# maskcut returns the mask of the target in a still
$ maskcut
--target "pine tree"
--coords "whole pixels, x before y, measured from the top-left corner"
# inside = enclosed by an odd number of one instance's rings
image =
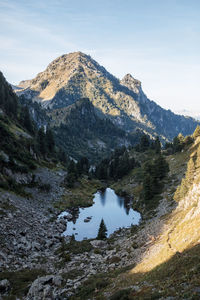
[[[81,157],[80,162],[79,160],[80,164],[80,167],[83,173],[87,174],[89,169],[89,162],[87,158],[88,157]]]
[[[109,167],[109,176],[110,178],[114,178],[115,171],[114,168],[114,163],[112,160]]]
[[[149,174],[145,174],[143,181],[143,186],[144,200],[146,201],[150,200],[153,196],[154,192],[153,194],[153,179]]]
[[[68,167],[68,173],[76,173],[76,165],[74,161],[72,160],[71,159]]]
[[[38,132],[37,139],[37,141],[40,153],[44,155],[45,154],[46,154],[47,147],[46,144],[46,136],[44,130],[44,129],[45,128],[41,127]]]
[[[173,142],[173,149],[174,153],[179,152],[183,149],[183,144],[181,142],[181,138],[180,140],[178,136],[176,137],[174,137]]]
[[[157,135],[155,142],[154,141],[155,149],[156,153],[159,154],[160,154],[161,150],[161,144],[158,136]]]
[[[22,109],[21,114],[21,118],[22,122],[25,127],[30,133],[34,133],[34,128],[33,123],[30,116],[29,111],[27,106],[26,106]]]
[[[165,159],[162,155],[159,155],[157,159],[156,159],[154,163],[157,177],[159,180],[163,179],[166,175],[169,170],[169,168],[168,164]]]
[[[75,185],[74,184],[76,181],[78,177],[77,169],[76,167],[76,163],[72,160],[71,160],[68,167],[68,173],[65,179],[67,183],[67,186],[71,188]]]
[[[193,140],[192,136],[186,136],[184,140],[184,144],[187,145],[189,145],[193,143],[194,142],[194,138]]]
[[[141,138],[140,143],[140,151],[145,151],[149,148],[150,144],[148,136],[144,134]]]
[[[49,127],[46,132],[46,137],[47,147],[49,151],[50,152],[52,153],[53,152],[55,147],[55,143],[53,133],[51,129]]]
[[[175,201],[179,201],[180,200],[187,195],[188,192],[194,181],[194,180],[196,173],[196,167],[194,157],[191,157],[189,161],[187,166],[187,170],[185,178],[182,179],[181,184],[177,189],[174,196]]]
[[[200,137],[200,127],[198,124],[193,134],[193,138],[195,138],[196,139],[199,135]]]
[[[106,238],[107,236],[107,228],[105,224],[103,219],[102,219],[100,224],[98,233],[97,238],[98,239],[100,239],[101,240]]]
[[[108,176],[108,168],[107,170],[109,162],[109,160],[107,159],[103,159],[105,160],[102,160],[100,164],[98,166],[96,170],[96,175],[98,179],[106,180]]]
[[[58,156],[59,160],[65,165],[67,164],[67,156],[65,152],[61,149],[59,149]]]

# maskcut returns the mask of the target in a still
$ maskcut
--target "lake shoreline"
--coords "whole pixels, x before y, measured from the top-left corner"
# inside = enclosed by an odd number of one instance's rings
[[[107,234],[109,236],[114,232],[122,228],[129,228],[133,225],[138,225],[141,219],[140,213],[132,209],[132,202],[130,202],[130,199],[118,196],[110,187],[105,188],[107,189],[99,190],[94,194],[93,205],[88,207],[76,208],[65,210],[70,214],[70,218],[65,216],[66,222],[66,229],[63,233],[63,236],[74,236],[77,241],[80,241],[86,239],[92,239],[96,238],[101,220],[104,219],[108,231]],[[58,217],[66,215],[64,210]]]

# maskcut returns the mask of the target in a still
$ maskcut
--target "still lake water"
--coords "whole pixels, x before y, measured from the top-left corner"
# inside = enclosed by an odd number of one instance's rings
[[[95,203],[91,206],[86,208],[80,208],[78,218],[74,221],[67,221],[67,228],[63,235],[70,235],[74,234],[77,241],[80,241],[84,239],[96,238],[98,233],[99,226],[102,219],[102,217],[107,228],[107,236],[108,236],[118,229],[124,227],[126,228],[132,225],[138,225],[141,218],[141,214],[133,210],[125,199],[116,195],[113,189],[108,188],[103,192],[97,192],[94,196],[93,202]],[[91,218],[89,222],[84,222],[87,218]]]

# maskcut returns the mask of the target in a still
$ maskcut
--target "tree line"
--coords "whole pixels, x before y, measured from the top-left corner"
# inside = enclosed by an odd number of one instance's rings
[[[102,160],[96,167],[94,174],[98,179],[102,180],[115,179],[119,179],[126,175],[134,168],[139,165],[136,161],[134,157],[130,155],[129,150],[124,146],[125,147],[117,148],[110,157]]]

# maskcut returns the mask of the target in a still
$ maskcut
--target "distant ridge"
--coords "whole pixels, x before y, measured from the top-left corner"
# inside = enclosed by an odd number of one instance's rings
[[[191,117],[199,121],[200,119],[200,111],[197,111],[184,109],[183,110],[179,110],[175,112],[180,115],[187,116]]]

